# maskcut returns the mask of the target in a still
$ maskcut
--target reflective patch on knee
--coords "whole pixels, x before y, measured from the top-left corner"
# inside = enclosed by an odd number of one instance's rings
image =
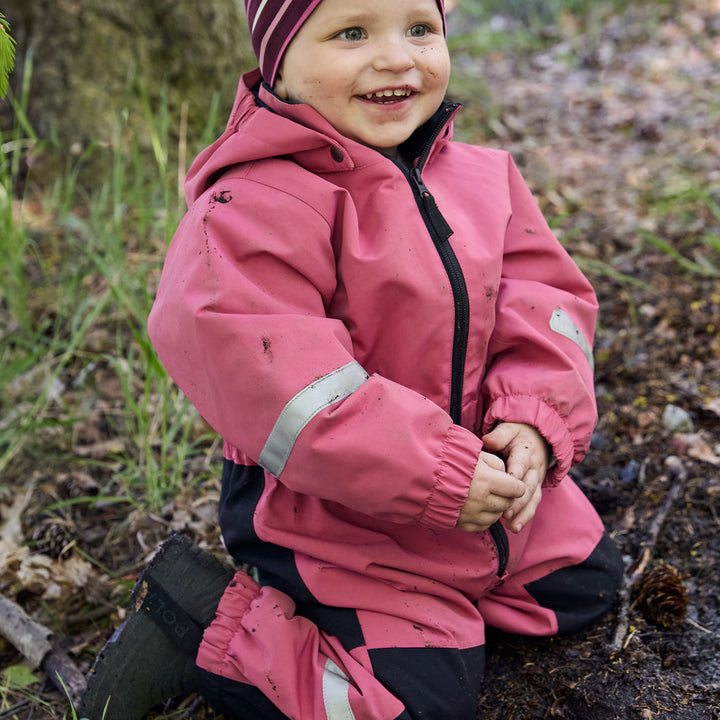
[[[356,720],[349,701],[349,690],[350,686],[348,676],[342,671],[338,665],[328,658],[324,669],[322,685],[325,709],[328,720]]]
[[[597,621],[611,608],[622,578],[623,568],[621,555],[612,540],[605,534],[587,559],[577,565],[562,568],[544,577],[525,585],[525,588],[540,606],[552,610],[557,618],[559,633],[575,632]]]

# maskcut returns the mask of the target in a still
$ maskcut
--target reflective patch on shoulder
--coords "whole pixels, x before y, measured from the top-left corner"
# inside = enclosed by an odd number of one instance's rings
[[[584,336],[570,316],[563,310],[559,308],[553,312],[550,321],[550,326],[553,331],[571,340],[582,350],[586,357],[591,368],[594,370],[594,359],[592,350]]]
[[[279,477],[287,461],[297,439],[304,427],[320,412],[327,407],[347,397],[364,383],[370,377],[357,361],[353,361],[320,378],[302,390],[288,402],[278,418],[267,440],[257,463],[275,477]]]

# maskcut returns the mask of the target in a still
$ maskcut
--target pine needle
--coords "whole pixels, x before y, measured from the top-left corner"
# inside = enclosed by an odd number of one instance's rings
[[[9,76],[14,67],[15,51],[15,41],[9,33],[10,26],[1,12],[0,14],[0,99],[4,98],[7,93],[9,81]]]

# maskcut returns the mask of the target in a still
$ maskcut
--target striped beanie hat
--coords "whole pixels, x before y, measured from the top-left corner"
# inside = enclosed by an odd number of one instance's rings
[[[254,52],[257,57],[263,78],[268,84],[273,85],[283,55],[290,42],[303,24],[322,0],[245,0],[245,4]],[[444,20],[444,0],[436,0],[442,15]]]

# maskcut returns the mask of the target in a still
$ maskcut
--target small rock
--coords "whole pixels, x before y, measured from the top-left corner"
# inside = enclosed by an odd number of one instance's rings
[[[684,409],[668,403],[663,412],[662,420],[664,428],[669,432],[674,433],[682,432],[687,433],[694,431],[694,425],[690,414]]]
[[[621,470],[621,479],[623,483],[628,483],[637,481],[640,475],[641,466],[639,462],[632,460]]]
[[[602,434],[599,431],[595,430],[592,434],[590,446],[592,449],[600,451],[608,449],[609,444],[607,438]]]
[[[671,475],[677,478],[685,479],[687,476],[687,470],[685,464],[679,456],[671,455],[665,459],[664,465],[669,471]]]

